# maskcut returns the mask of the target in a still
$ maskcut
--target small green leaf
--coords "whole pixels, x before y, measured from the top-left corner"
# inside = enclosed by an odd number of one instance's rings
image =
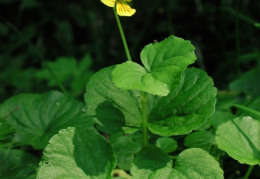
[[[222,124],[218,126],[216,133],[216,140],[218,147],[226,152],[233,158],[237,160],[241,163],[244,163],[250,165],[259,165],[260,163],[260,121],[252,118],[250,117],[245,117],[241,118],[236,118],[233,120],[223,123]]]
[[[159,138],[156,142],[156,146],[160,148],[160,149],[166,153],[170,153],[176,150],[178,146],[177,142],[174,139],[170,138],[162,137],[164,138]]]
[[[44,155],[40,164],[40,167],[37,174],[37,179],[56,178],[70,178],[93,179],[106,178],[108,179],[112,177],[111,175],[116,163],[115,157],[113,153],[111,145],[100,135],[92,131],[88,130],[79,129],[71,127],[70,128],[61,130],[58,134],[51,138],[51,139],[44,151]]]
[[[143,67],[136,63],[132,62],[125,62],[125,63],[118,65],[117,66],[113,72],[113,81],[117,87],[122,89],[129,90],[133,89],[147,92],[151,94],[157,95],[166,96],[169,92],[168,86],[164,83],[153,78],[152,74],[151,73],[147,73]]]
[[[135,155],[141,148],[142,147],[135,142],[134,142],[131,136],[130,135],[126,136],[122,136],[124,135],[120,133],[121,134],[117,134],[111,135],[109,139],[115,153],[117,160],[117,166],[121,169],[129,171],[130,170],[130,166],[133,161],[134,157],[134,153]]]
[[[210,155],[205,151],[201,149],[194,148],[192,149],[188,149],[182,152],[177,158],[173,169],[169,168],[163,168],[158,170],[154,172],[150,175],[149,179],[157,179],[161,178],[166,179],[174,179],[172,178],[181,179],[223,179],[223,172],[221,168],[219,167],[219,163]]]
[[[215,98],[217,90],[213,85],[213,81],[204,71],[194,68],[189,68],[184,72],[182,82],[178,85],[176,89],[172,91],[168,96],[164,97],[150,97],[150,100],[148,102],[152,109],[151,109],[148,127],[151,132],[163,136],[180,135],[189,133],[195,128],[203,124],[207,119],[214,111],[215,107],[216,98]]]
[[[141,107],[140,97],[140,93],[136,91],[128,91],[117,88],[112,81],[112,71],[114,70],[114,66],[110,66],[102,69],[93,75],[89,81],[86,86],[85,100],[87,109],[87,114],[88,116],[98,120],[100,124],[103,128],[102,131],[110,132],[110,134],[121,131],[122,125],[133,126],[140,126],[142,122]]]
[[[36,158],[36,157],[21,150],[9,149],[0,149],[0,174],[0,178],[5,179],[16,179],[20,178],[33,179],[35,178],[36,170],[38,166],[38,162],[39,162]]]
[[[194,48],[189,41],[184,40],[173,36],[171,36],[161,42],[147,45],[141,52],[141,60],[144,66],[143,67],[136,63],[132,62],[126,62],[120,65],[117,65],[113,73],[113,81],[117,87],[127,90],[140,90],[155,95],[165,96],[169,93],[170,89],[174,87],[180,83],[182,73],[188,65],[192,64],[196,59]]]
[[[163,152],[158,148],[154,146],[149,146],[142,148],[142,150],[136,154],[136,155],[134,159],[133,164],[130,171],[133,179],[148,179],[150,174],[154,171],[158,169],[166,167],[171,168],[172,166],[172,162],[170,158],[167,154]]]
[[[16,130],[15,138],[15,142],[24,144],[28,144],[32,145],[35,149],[43,149],[47,144],[50,138],[60,130],[69,126],[83,126],[87,128],[92,127],[94,123],[94,121],[86,117],[85,108],[83,104],[73,99],[69,98],[65,96],[61,93],[56,91],[52,91],[42,95],[38,94],[22,94],[12,97],[4,102],[0,110],[0,116],[6,116],[6,121],[13,126]]]
[[[190,134],[185,138],[184,145],[190,148],[201,148],[206,150],[210,150],[209,149],[211,146],[216,144],[215,139],[215,135],[210,132],[206,131],[198,131],[200,132],[195,132]]]

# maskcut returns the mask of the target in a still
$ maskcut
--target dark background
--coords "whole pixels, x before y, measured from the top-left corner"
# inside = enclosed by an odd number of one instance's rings
[[[25,92],[44,92],[50,88],[45,81],[35,77],[34,73],[43,68],[44,61],[53,61],[60,57],[73,57],[79,61],[88,53],[93,61],[89,70],[93,72],[110,65],[121,63],[126,60],[124,50],[112,9],[104,5],[98,0],[16,0],[0,0],[0,100],[4,100],[13,95]],[[245,72],[259,65],[260,53],[260,28],[255,26],[255,22],[260,22],[260,0],[215,0],[211,1],[195,0],[133,0],[130,5],[138,11],[131,17],[120,17],[132,58],[135,62],[140,62],[139,56],[143,47],[155,40],[160,41],[172,34],[190,41],[196,48],[197,59],[195,66],[205,70],[213,79],[218,89],[228,89],[228,84]],[[75,97],[81,98],[84,91],[84,87],[81,94]],[[53,85],[51,88],[59,88]]]

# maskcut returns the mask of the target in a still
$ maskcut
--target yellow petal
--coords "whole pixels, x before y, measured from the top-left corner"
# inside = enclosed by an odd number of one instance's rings
[[[101,0],[101,2],[110,7],[114,7],[115,5],[116,0]]]
[[[123,1],[119,1],[121,2],[116,3],[116,6],[117,14],[121,16],[132,16],[136,11],[137,10],[133,9],[127,4]]]

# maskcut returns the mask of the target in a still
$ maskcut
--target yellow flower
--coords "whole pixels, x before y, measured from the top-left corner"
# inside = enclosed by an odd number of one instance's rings
[[[128,2],[133,1],[131,0],[101,0],[101,2],[110,7],[112,7],[116,6],[116,10],[118,15],[123,16],[132,16],[136,11],[136,10],[131,8],[127,3]]]

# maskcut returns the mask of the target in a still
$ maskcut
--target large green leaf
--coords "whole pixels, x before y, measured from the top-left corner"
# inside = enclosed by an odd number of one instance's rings
[[[33,179],[35,178],[36,170],[38,166],[38,159],[32,155],[24,152],[25,151],[20,150],[8,149],[0,149],[0,178],[5,179]]]
[[[150,97],[148,106],[152,106],[151,109],[148,127],[152,133],[157,134],[163,136],[180,135],[189,133],[193,129],[203,124],[207,119],[214,111],[215,107],[216,98],[215,98],[217,90],[213,85],[213,81],[204,71],[194,68],[188,68],[183,75],[182,81],[175,90],[171,91],[169,95],[165,97]]]
[[[100,135],[92,131],[70,127],[70,128],[61,130],[58,134],[51,138],[50,142],[47,146],[44,151],[44,155],[40,164],[40,167],[37,174],[37,179],[62,179],[66,178],[95,179],[107,179],[112,178],[111,173],[115,166],[116,162],[115,157],[110,144]]]
[[[168,155],[158,148],[154,146],[149,146],[142,148],[142,150],[136,154],[130,171],[133,179],[148,179],[149,175],[154,171],[158,169],[166,167],[170,168],[172,167],[172,163],[171,159]]]
[[[23,94],[12,97],[4,102],[0,110],[0,116],[5,116],[6,121],[13,126],[16,130],[15,141],[19,143],[29,144],[38,149],[43,149],[47,144],[50,138],[55,134],[61,129],[71,126],[81,126],[88,127],[92,126],[94,122],[90,119],[86,117],[85,108],[83,104],[73,99],[69,98],[65,96],[59,92],[53,91],[42,95],[38,94]]]
[[[142,121],[140,95],[140,93],[136,91],[128,91],[117,88],[112,81],[112,72],[115,66],[111,66],[106,68],[102,69],[93,75],[88,83],[87,82],[85,96],[84,96],[87,108],[87,115],[98,120],[99,120],[101,126],[103,126],[103,131],[112,133],[120,131],[122,126],[125,124],[129,126],[140,126]]]
[[[241,118],[236,118],[227,122],[223,123],[222,124],[218,126],[216,133],[216,140],[218,147],[226,152],[233,158],[237,160],[241,163],[243,163],[251,165],[255,165],[260,164],[260,121],[252,118],[250,117],[245,117]]]
[[[214,158],[205,151],[201,149],[194,148],[192,149],[188,149],[182,152],[177,158],[173,169],[171,168],[166,168],[166,167],[158,170],[154,172],[150,175],[149,179],[157,179],[161,178],[166,179],[174,179],[172,178],[181,179],[223,179],[223,172],[218,163]]]
[[[194,48],[189,41],[184,40],[173,36],[171,36],[161,42],[147,45],[141,52],[141,60],[144,66],[143,67],[136,63],[132,62],[126,62],[122,64],[117,66],[113,72],[113,81],[117,87],[127,90],[140,90],[155,95],[166,96],[170,92],[170,88],[180,83],[182,73],[187,66],[193,63],[196,59]]]

